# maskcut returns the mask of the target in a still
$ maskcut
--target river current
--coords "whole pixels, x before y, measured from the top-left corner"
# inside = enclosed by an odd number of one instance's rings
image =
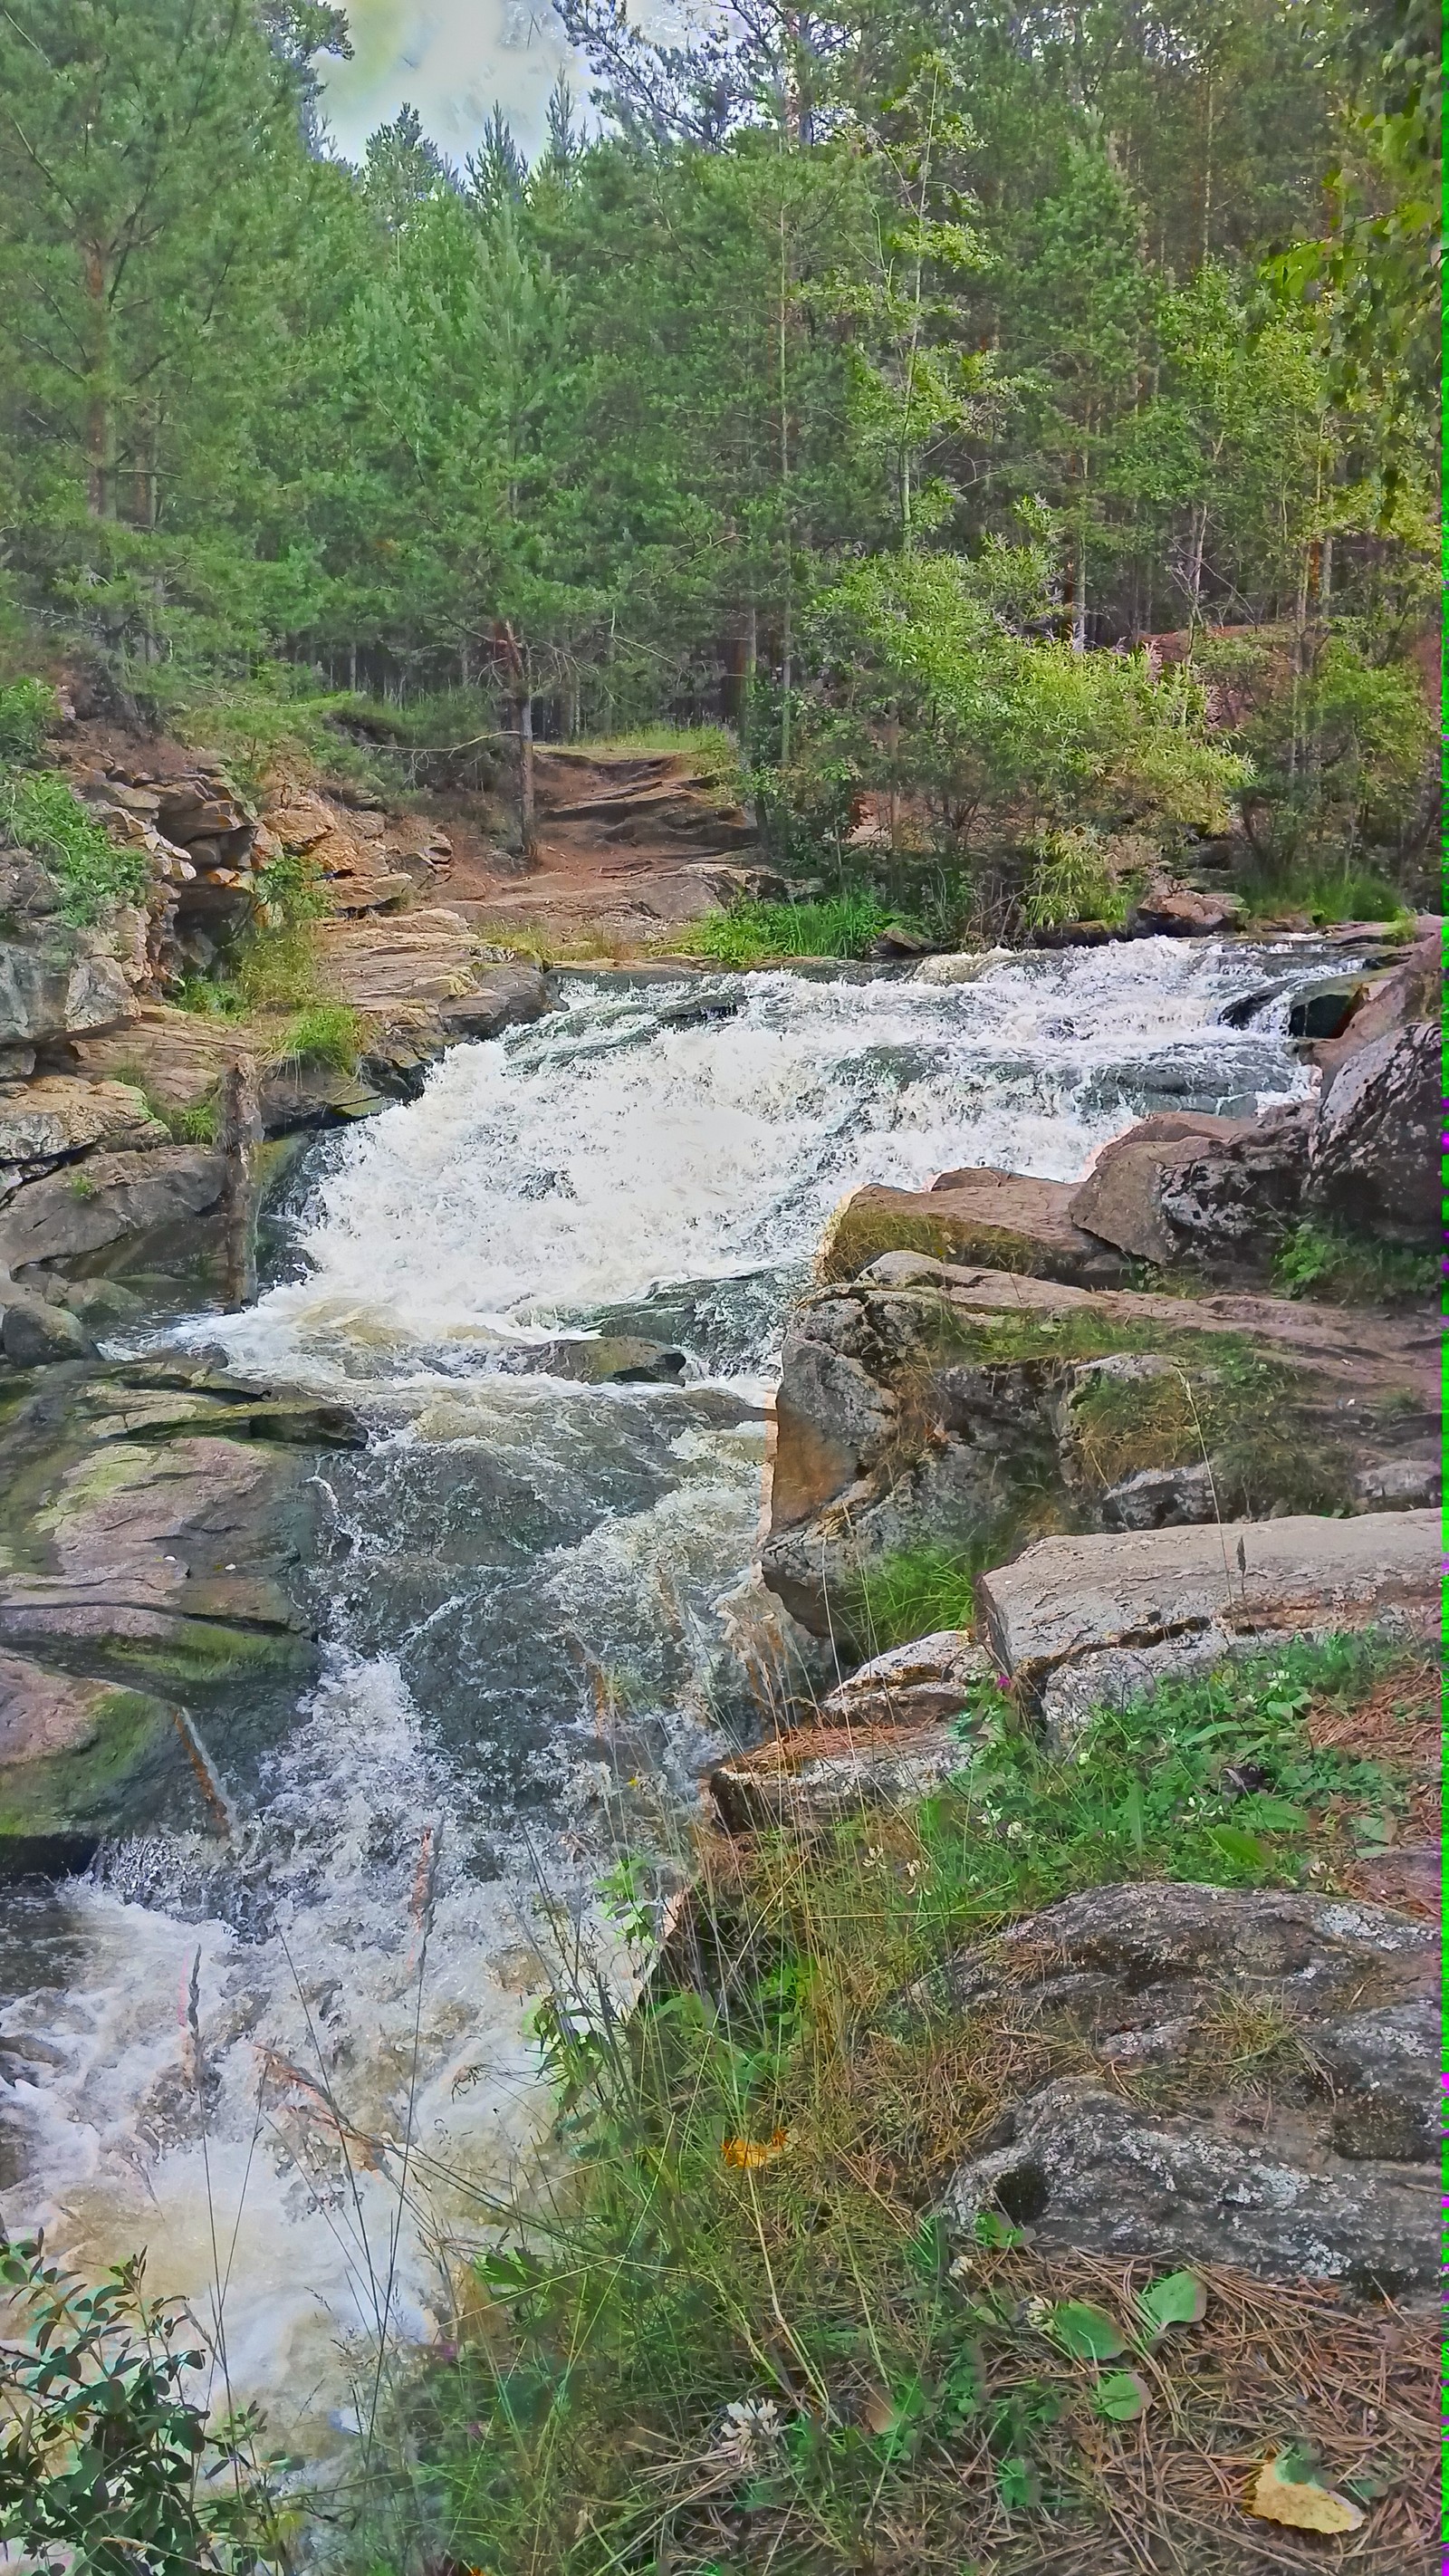
[[[596,1894],[599,1876],[751,1721],[748,1570],[757,1539],[766,1408],[785,1315],[839,1199],[866,1181],[915,1186],[964,1163],[1070,1179],[1110,1137],[1156,1107],[1242,1112],[1308,1088],[1280,999],[1238,1030],[1221,1013],[1264,983],[1323,973],[1324,950],[1154,942],[991,960],[968,982],[777,973],[661,982],[569,974],[549,1018],[447,1056],[418,1100],[313,1146],[289,1185],[271,1284],[243,1317],[198,1317],[170,1338],[226,1345],[238,1367],[345,1391],[370,1425],[369,1448],[320,1462],[318,1561],[307,1571],[326,1654],[321,1683],[284,1716],[244,1709],[210,1747],[235,1830],[223,1844],[184,1799],[59,1887],[32,1880],[0,1893],[0,2213],[13,2231],[43,2220],[56,2247],[89,2268],[147,2246],[151,2287],[189,2293],[205,2317],[222,2279],[232,2392],[261,2394],[290,2435],[319,2446],[346,2429],[346,2358],[378,2330],[426,2336],[443,2312],[446,2272],[537,2127],[541,2098],[530,2012],[548,1991],[628,1969]],[[551,1338],[628,1331],[685,1353],[678,1384],[578,1385],[548,1371]]]

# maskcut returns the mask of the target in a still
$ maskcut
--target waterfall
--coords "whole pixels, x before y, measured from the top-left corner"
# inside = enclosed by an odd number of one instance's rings
[[[186,1328],[251,1370],[347,1387],[373,1426],[369,1448],[318,1468],[323,1537],[310,1580],[328,1645],[326,1674],[279,1735],[193,1730],[191,1761],[206,1767],[231,1826],[226,1841],[166,1821],[108,1850],[86,1880],[0,1890],[7,1962],[0,2022],[1,2213],[12,2232],[43,2219],[57,2248],[92,2268],[146,2243],[153,2290],[186,2290],[205,2316],[221,2246],[231,2381],[315,2449],[345,2416],[346,2352],[376,2331],[381,2281],[398,2331],[427,2334],[443,2293],[431,2235],[466,2243],[540,2116],[538,2057],[528,2017],[583,1935],[618,1948],[590,1893],[628,1826],[627,1803],[677,1799],[748,1710],[721,1603],[754,1554],[766,1394],[786,1310],[839,1198],[866,1181],[919,1186],[944,1168],[977,1163],[1067,1179],[1144,1110],[1168,1106],[1243,1112],[1308,1086],[1283,1025],[1225,1027],[1219,1013],[1266,978],[1322,971],[1321,953],[1155,941],[992,961],[967,981],[774,973],[657,982],[573,974],[548,1019],[448,1055],[421,1096],[317,1148],[284,1276],[247,1313]],[[656,1334],[687,1354],[682,1385],[581,1386],[526,1369],[550,1334],[607,1329]],[[198,1952],[202,2067],[187,2074],[183,1995]],[[403,2139],[411,2115],[410,2196],[392,2261]],[[422,1988],[416,1891],[426,1850],[430,1921]]]

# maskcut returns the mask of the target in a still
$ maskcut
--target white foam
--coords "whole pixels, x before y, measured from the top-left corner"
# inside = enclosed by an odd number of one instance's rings
[[[317,1365],[343,1342],[353,1354],[539,1330],[588,1306],[637,1297],[656,1281],[710,1278],[807,1257],[837,1200],[868,1181],[920,1187],[942,1169],[968,1163],[1070,1179],[1137,1111],[1093,1092],[1091,1079],[1127,1059],[1164,1058],[1196,1097],[1231,1096],[1264,1040],[1214,1025],[1223,998],[1252,979],[1239,951],[1157,940],[997,963],[971,985],[817,982],[784,973],[740,980],[736,1016],[683,1027],[655,1018],[687,988],[634,994],[575,985],[564,1011],[500,1041],[456,1049],[433,1074],[420,1101],[391,1110],[350,1135],[301,1241],[310,1275],[271,1294],[229,1331],[239,1357],[262,1365]],[[1307,1081],[1283,1052],[1282,1090]]]

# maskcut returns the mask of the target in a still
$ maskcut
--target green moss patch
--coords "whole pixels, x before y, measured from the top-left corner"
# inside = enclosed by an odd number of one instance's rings
[[[170,1757],[175,1742],[172,1710],[149,1694],[117,1688],[96,1699],[89,1741],[48,1757],[0,1765],[0,1844],[115,1829],[124,1822],[139,1791]]]

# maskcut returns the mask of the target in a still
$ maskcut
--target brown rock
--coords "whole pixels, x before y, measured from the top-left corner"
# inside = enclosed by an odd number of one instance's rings
[[[1071,1216],[1077,1186],[984,1169],[967,1168],[944,1173],[922,1193],[871,1185],[854,1193],[832,1217],[818,1260],[822,1280],[851,1279],[883,1253],[907,1250],[950,1262],[1083,1284],[1115,1285],[1125,1277],[1126,1263]]]
[[[818,1830],[871,1807],[917,1804],[963,1766],[966,1751],[953,1731],[944,1724],[875,1730],[862,1727],[807,1729],[719,1766],[706,1783],[725,1829],[733,1834],[767,1829]]]
[[[0,1262],[12,1271],[96,1251],[127,1236],[197,1215],[217,1205],[225,1179],[224,1157],[203,1148],[169,1147],[138,1153],[97,1153],[74,1170],[57,1173],[22,1186],[0,1212]]]
[[[1206,892],[1171,880],[1160,879],[1153,883],[1140,899],[1133,916],[1133,928],[1149,935],[1208,936],[1234,929],[1243,912],[1241,899],[1231,894]]]

